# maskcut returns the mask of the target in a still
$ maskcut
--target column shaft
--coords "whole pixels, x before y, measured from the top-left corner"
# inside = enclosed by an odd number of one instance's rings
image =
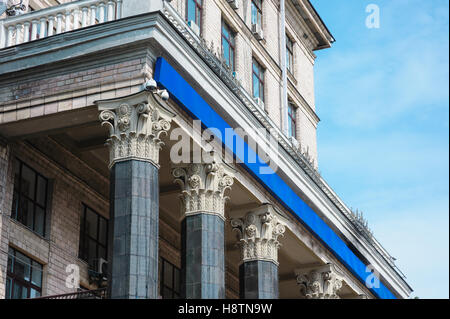
[[[159,185],[158,168],[151,163],[137,160],[128,160],[114,164],[111,170],[111,230],[113,247],[110,251],[112,252],[110,291],[111,298],[132,299],[139,299],[143,298],[154,299],[158,297],[158,231],[159,209]]]
[[[185,298],[190,299],[225,299],[225,271],[224,248],[224,220],[219,216],[208,214],[196,214],[198,215],[187,216],[182,223],[182,284],[183,282],[182,290],[185,294]]]
[[[239,270],[240,292],[240,299],[278,299],[278,265],[270,261],[254,260],[256,261],[248,261],[241,264]]]

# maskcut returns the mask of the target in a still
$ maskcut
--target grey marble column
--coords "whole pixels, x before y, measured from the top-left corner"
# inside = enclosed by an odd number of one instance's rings
[[[278,262],[278,250],[280,245],[278,239],[279,236],[284,234],[286,228],[280,223],[271,205],[264,205],[259,208],[249,213],[244,217],[231,220],[232,228],[238,233],[240,246],[241,246],[242,262],[239,269],[240,291],[240,298],[245,299],[277,299],[279,295]]]
[[[110,152],[110,178],[111,182],[110,197],[110,218],[108,258],[109,262],[108,273],[108,293],[111,298],[130,299],[158,299],[158,264],[159,182],[159,152],[163,143],[160,138],[162,134],[166,134],[170,128],[170,122],[173,115],[164,107],[164,101],[167,97],[167,92],[157,90],[155,86],[153,92],[145,91],[121,98],[96,102],[99,108],[102,125],[108,126],[110,130],[110,137],[107,142]]]
[[[182,223],[182,291],[185,297],[191,299],[225,299],[225,269],[224,246],[224,221],[221,217],[209,214],[201,214],[185,217]]]
[[[278,264],[271,261],[259,260],[254,260],[241,263],[239,270],[240,298],[245,299],[278,299]]]
[[[158,239],[159,205],[158,168],[151,163],[137,160],[129,160],[115,163],[111,170],[111,213],[110,226],[113,242],[110,261],[111,269],[111,297],[125,299],[157,298],[158,294]]]
[[[190,299],[198,298],[205,299],[225,299],[224,219],[224,209],[226,198],[223,193],[233,184],[232,171],[229,167],[218,161],[208,164],[196,164],[180,165],[174,168],[173,173],[175,180],[182,186],[182,213],[184,217],[182,224],[182,289],[183,297]]]

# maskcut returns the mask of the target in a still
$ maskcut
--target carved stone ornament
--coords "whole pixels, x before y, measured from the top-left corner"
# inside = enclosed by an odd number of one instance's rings
[[[268,205],[265,205],[255,211],[249,213],[243,218],[238,218],[231,220],[232,229],[238,233],[242,256],[243,261],[262,260],[271,261],[278,264],[278,250],[280,246],[278,239],[279,236],[283,236],[285,230],[285,226],[279,222],[277,217],[274,212],[272,206]]]
[[[148,161],[158,166],[159,162],[159,152],[164,143],[162,142],[161,137],[169,131],[171,127],[171,121],[174,115],[164,107],[164,102],[161,96],[167,97],[167,91],[159,91],[150,92],[145,90],[138,93],[121,98],[108,100],[96,101],[100,112],[99,118],[103,125],[108,126],[110,131],[110,136],[107,142],[110,152],[110,168],[117,162],[132,159]]]
[[[297,282],[300,288],[301,296],[306,299],[340,299],[338,292],[343,287],[343,276],[338,272],[333,264],[328,264],[315,268],[296,270]]]
[[[175,182],[181,186],[182,213],[186,216],[202,213],[217,215],[225,220],[225,204],[228,197],[224,195],[226,190],[230,189],[233,184],[234,170],[217,158],[210,163],[202,163],[178,164],[172,168],[172,173],[175,178]]]

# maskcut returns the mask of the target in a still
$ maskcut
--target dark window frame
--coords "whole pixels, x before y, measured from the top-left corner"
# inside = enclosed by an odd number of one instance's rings
[[[260,26],[262,28],[263,11],[262,8],[262,0],[252,0],[251,3],[251,22],[252,24],[256,24]],[[256,11],[256,21],[254,21],[254,11]]]
[[[161,264],[160,287],[160,294],[163,299],[170,299],[168,298],[164,298],[165,294],[164,292],[166,288],[172,295],[171,299],[180,299],[181,297],[181,269],[177,267],[164,258],[160,257]],[[166,285],[164,280],[165,276],[166,264],[170,265],[172,269],[172,275],[171,273],[172,281],[172,285],[170,286]],[[175,283],[175,278],[176,278],[175,274],[176,270],[178,273],[178,291],[176,290]]]
[[[16,157],[14,165],[19,165],[19,183],[18,188],[14,180],[13,193],[13,202],[11,214],[11,218],[19,222],[31,230],[35,233],[45,238],[47,231],[47,215],[49,192],[49,179],[45,177],[36,170],[22,161]],[[27,195],[22,192],[22,175],[24,165],[28,169],[34,173],[35,177],[33,198],[31,198]],[[32,203],[33,207],[33,219],[32,228],[24,224],[19,218],[19,212],[21,212],[21,207],[22,199]],[[39,177],[45,181],[45,197],[43,205],[39,203],[37,198],[38,188],[38,183]],[[36,206],[41,209],[42,209],[44,213],[42,229],[42,234],[36,231]]]
[[[265,99],[264,100],[265,93],[264,91],[265,87],[265,82],[264,84],[265,76],[265,68],[254,58],[253,57],[252,64],[252,93],[254,98],[258,98],[259,97],[264,103]],[[255,88],[254,84],[255,84],[254,78],[256,77],[258,81],[258,88],[259,96],[255,96]],[[255,65],[258,72],[257,74],[255,71]]]
[[[235,71],[236,63],[236,34],[230,26],[222,19],[221,34],[221,41],[223,57],[225,58],[225,60],[232,71]],[[228,57],[225,56],[224,46],[224,42],[225,40],[228,44],[229,48],[230,48]],[[224,32],[224,28],[227,33],[228,33],[228,38]],[[232,57],[230,56],[232,51]]]
[[[82,215],[80,217],[79,249],[78,254],[78,258],[88,263],[91,267],[95,267],[94,261],[104,257],[99,256],[99,247],[103,248],[105,253],[105,260],[108,260],[108,250],[109,226],[109,220],[103,216],[86,204],[82,203],[83,209]],[[88,210],[97,216],[97,221],[96,238],[93,238],[86,229],[87,214]],[[105,244],[102,244],[100,240],[100,221],[102,218],[105,222],[106,228]],[[95,243],[96,251],[95,256],[89,256],[89,241],[93,241]],[[83,220],[85,222],[82,224]]]
[[[290,137],[297,138],[297,107],[291,102],[289,102],[288,105],[288,134]]]
[[[292,74],[294,74],[294,68],[293,70],[294,64],[294,46],[295,42],[286,34],[286,44],[287,64],[287,70]]]
[[[189,22],[189,2],[191,1],[195,3],[195,21],[194,21],[198,26],[200,30],[200,34],[202,30],[202,24],[203,16],[202,18],[203,10],[203,0],[186,0],[186,9],[185,7],[186,13],[186,21]]]
[[[6,283],[10,281],[9,291],[14,292],[14,287],[16,283],[20,284],[22,286],[27,289],[27,298],[31,298],[31,288],[38,292],[41,297],[42,295],[43,273],[43,269],[44,265],[42,264],[18,250],[10,246],[9,245],[8,257],[7,272]],[[30,259],[31,263],[29,266],[30,268],[29,280],[22,278],[19,274],[15,273],[15,269],[16,259],[16,253],[18,252]],[[32,267],[37,267],[32,264],[35,263],[41,268],[39,269],[41,276],[40,281],[42,286],[33,285],[33,272]],[[4,292],[6,293],[5,298],[8,299],[12,299],[11,293],[8,296],[8,289]],[[13,269],[11,273],[10,264]],[[11,256],[10,252],[13,252],[13,256]],[[24,263],[24,261],[21,262]]]

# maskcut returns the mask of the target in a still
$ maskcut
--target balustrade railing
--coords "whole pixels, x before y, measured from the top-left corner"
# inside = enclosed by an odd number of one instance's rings
[[[13,17],[0,20],[0,49],[13,46],[62,33],[102,23],[119,19],[122,17],[122,4],[123,0],[84,0],[80,1],[76,1]]]

